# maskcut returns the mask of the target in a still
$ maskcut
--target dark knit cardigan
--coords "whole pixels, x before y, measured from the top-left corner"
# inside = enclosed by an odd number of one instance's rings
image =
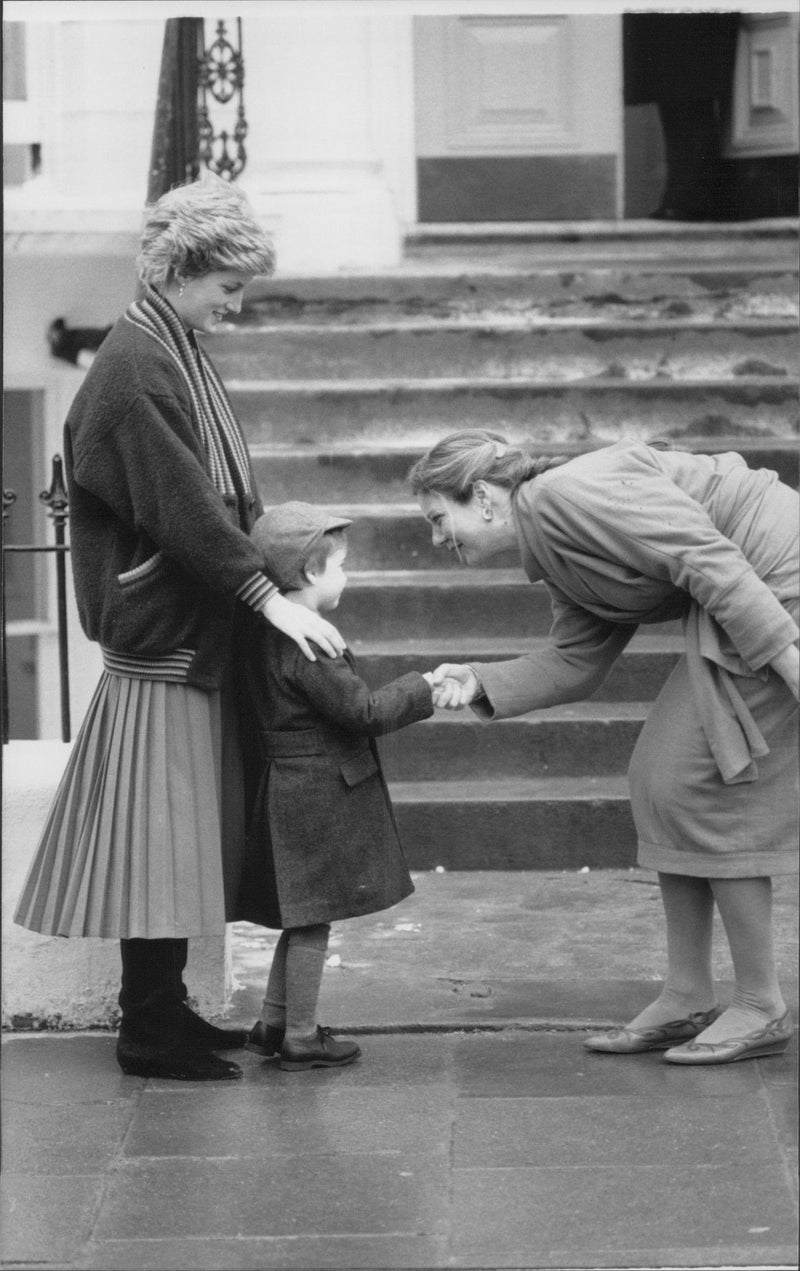
[[[230,656],[237,592],[247,597],[263,566],[262,555],[248,534],[262,507],[250,469],[250,489],[223,496],[213,485],[185,377],[167,350],[123,315],[104,341],[69,411],[64,430],[65,462],[70,501],[70,539],[74,582],[81,624],[88,638],[103,645],[106,664],[144,675],[179,680],[206,690],[218,688]]]

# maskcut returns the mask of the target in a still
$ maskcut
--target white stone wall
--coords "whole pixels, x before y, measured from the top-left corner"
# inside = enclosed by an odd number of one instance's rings
[[[377,16],[369,4],[363,11],[304,5],[273,5],[266,3],[246,7],[243,25],[248,164],[242,182],[275,237],[280,273],[333,272],[343,268],[380,268],[398,263],[404,223],[413,217],[413,106],[411,52],[412,16]],[[166,5],[151,6],[161,11],[158,20],[143,19],[137,6],[119,6],[120,18],[108,21],[108,6],[97,6],[104,20],[30,22],[28,31],[30,80],[42,144],[42,175],[6,196],[6,233],[50,235],[58,249],[58,236],[135,234],[146,189]],[[214,21],[206,15],[206,41],[212,41]],[[15,7],[35,14],[36,6]]]
[[[119,945],[117,941],[100,939],[65,939],[40,936],[14,924],[12,918],[51,802],[71,749],[61,742],[12,742],[3,747],[2,985],[2,1027],[43,1027],[73,1029],[108,1026],[117,1008],[120,973]],[[215,938],[191,940],[186,985],[204,1015],[223,1014],[232,988],[231,960],[226,935]]]

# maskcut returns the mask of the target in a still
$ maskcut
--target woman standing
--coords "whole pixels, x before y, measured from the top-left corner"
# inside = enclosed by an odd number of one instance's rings
[[[245,1032],[217,1029],[189,1010],[183,978],[188,937],[219,934],[234,912],[244,841],[245,803],[241,732],[244,723],[234,681],[240,612],[247,605],[294,639],[312,661],[311,640],[333,657],[344,644],[329,622],[286,601],[262,571],[262,554],[247,535],[261,509],[247,447],[220,380],[196,337],[240,309],[246,283],[275,268],[272,247],[240,190],[210,175],[166,194],[146,211],[138,266],[142,292],[105,339],[66,418],[64,446],[70,501],[71,554],[80,621],[88,637],[101,645],[105,668],[55,798],[17,910],[16,922],[45,935],[118,937],[122,952],[121,1023],[116,1056],[125,1073],[193,1080],[235,1079],[242,1070],[211,1052],[244,1045]]]
[[[510,661],[438,667],[436,705],[457,709],[468,704],[484,718],[498,719],[586,697],[597,688],[640,624],[683,618],[686,649],[651,710],[631,758],[629,778],[640,865],[658,871],[667,927],[668,969],[662,993],[625,1028],[587,1038],[589,1049],[621,1053],[657,1049],[678,1064],[722,1063],[785,1050],[793,1028],[776,976],[771,927],[771,875],[797,872],[797,701],[800,691],[797,494],[766,470],[751,471],[739,454],[697,455],[626,441],[567,461],[538,459],[495,434],[475,430],[446,437],[412,468],[410,478],[436,543],[457,551],[466,564],[482,564],[515,547],[530,581],[543,580],[551,596],[554,618],[548,648]],[[727,934],[735,976],[733,1000],[724,1012],[717,1006],[710,965],[713,907],[717,906]]]
[[[656,102],[663,134],[667,176],[659,208],[651,214],[657,219],[684,221],[736,220],[733,166],[722,158],[722,140],[725,115],[730,106],[740,15],[735,12],[683,12],[676,13],[638,12],[622,14],[624,99],[627,106]]]

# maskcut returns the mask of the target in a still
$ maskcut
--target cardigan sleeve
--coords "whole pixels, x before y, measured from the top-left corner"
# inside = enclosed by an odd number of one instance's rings
[[[345,657],[319,658],[313,664],[301,656],[295,657],[294,678],[317,714],[341,728],[360,736],[377,737],[400,729],[410,724],[427,718],[433,714],[432,691],[426,680],[418,672],[410,672],[375,690],[370,690]]]
[[[667,476],[656,470],[610,484],[565,474],[546,483],[535,498],[538,531],[545,534],[556,551],[608,560],[631,572],[631,585],[635,586],[635,574],[669,582],[686,592],[723,627],[744,662],[757,672],[798,637],[797,625],[766,583],[756,573],[739,547],[717,529],[705,508]]]
[[[636,624],[616,624],[606,621],[571,603],[553,585],[547,584],[553,606],[553,620],[548,645],[515,659],[490,663],[470,662],[480,680],[485,695],[473,703],[474,714],[486,719],[510,718],[533,710],[585,699],[600,686],[615,662],[636,631]]]
[[[248,535],[232,523],[224,501],[205,471],[199,444],[181,402],[170,394],[137,394],[120,417],[112,422],[90,446],[75,455],[75,480],[109,506],[122,521],[144,531],[156,546],[166,555],[213,590],[228,595],[248,589],[263,568],[262,554]]]

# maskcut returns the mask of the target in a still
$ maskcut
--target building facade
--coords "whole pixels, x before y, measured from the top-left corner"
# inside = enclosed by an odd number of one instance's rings
[[[224,0],[213,17],[204,3],[207,45],[219,34],[230,40],[241,15],[247,164],[241,182],[276,239],[280,276],[374,273],[401,269],[406,242],[430,226],[616,223],[645,216],[655,207],[664,177],[663,145],[655,105],[625,106],[622,13],[613,11],[546,13],[540,3],[428,4],[329,4],[248,0],[238,9]],[[44,542],[50,532],[38,492],[47,484],[49,456],[59,450],[62,421],[84,371],[52,357],[45,334],[56,317],[73,327],[101,328],[113,322],[133,294],[136,239],[147,185],[165,17],[186,11],[182,5],[69,5],[70,17],[54,16],[54,5],[5,5],[5,337],[6,483],[18,496],[8,522],[12,537]],[[723,138],[725,158],[758,177],[753,216],[796,214],[782,192],[797,179],[797,13],[750,13],[743,14]],[[9,664],[16,736],[59,736],[53,571],[42,563],[27,573],[15,559],[7,574]],[[96,678],[99,659],[80,637],[75,612],[70,612],[73,715],[80,717]],[[230,128],[221,106],[217,126]]]

